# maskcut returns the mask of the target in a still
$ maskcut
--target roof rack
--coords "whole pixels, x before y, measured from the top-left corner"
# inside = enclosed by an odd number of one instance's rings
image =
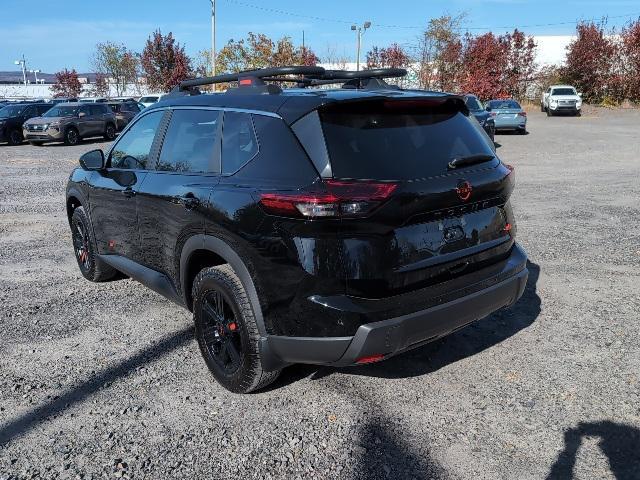
[[[194,87],[205,85],[234,82],[238,83],[239,88],[246,87],[252,87],[262,91],[259,93],[277,93],[281,90],[277,86],[265,84],[263,80],[274,81],[291,81],[280,77],[285,76],[298,75],[315,77],[324,75],[325,69],[321,67],[311,66],[285,66],[281,67],[276,67],[245,71],[208,77],[199,78],[182,81],[172,93],[183,92],[191,92]]]
[[[307,77],[298,82],[300,87],[328,85],[339,83],[343,83],[342,88],[349,89],[395,89],[399,87],[389,84],[383,80],[389,78],[400,78],[407,75],[407,70],[400,68],[378,68],[374,69],[356,71],[340,70],[326,70],[322,76],[314,77]]]

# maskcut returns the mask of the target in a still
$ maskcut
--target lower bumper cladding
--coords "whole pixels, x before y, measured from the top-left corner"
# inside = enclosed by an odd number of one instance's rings
[[[265,370],[275,370],[290,364],[301,363],[340,366],[373,363],[440,338],[473,322],[489,315],[499,309],[513,305],[523,294],[528,279],[528,271],[526,267],[514,270],[514,275],[479,291],[427,309],[398,317],[360,325],[354,336],[344,337],[298,337],[268,336],[262,339],[260,346]],[[523,250],[516,246],[512,255],[511,266],[526,264],[526,256]]]

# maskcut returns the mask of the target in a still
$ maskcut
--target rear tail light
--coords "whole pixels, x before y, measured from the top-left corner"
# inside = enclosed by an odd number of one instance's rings
[[[490,116],[492,117],[496,117],[497,115],[497,113],[495,112],[490,112]]]
[[[528,116],[527,115],[527,113],[523,111],[521,112],[519,112],[518,115],[524,117]]]
[[[327,218],[360,217],[368,214],[388,198],[398,186],[394,183],[344,181],[328,180],[323,183],[324,191],[292,194],[288,193],[267,193],[261,194],[260,203],[267,212],[276,215],[304,218]]]

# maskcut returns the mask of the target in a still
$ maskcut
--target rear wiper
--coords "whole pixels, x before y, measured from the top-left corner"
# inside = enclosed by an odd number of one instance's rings
[[[455,169],[460,167],[465,166],[486,162],[494,159],[496,157],[494,155],[486,154],[476,154],[467,156],[457,157],[451,160],[448,164],[449,169]]]

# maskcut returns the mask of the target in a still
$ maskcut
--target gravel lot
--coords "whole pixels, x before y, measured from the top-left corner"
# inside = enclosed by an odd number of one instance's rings
[[[498,313],[443,340],[376,365],[342,370],[304,366],[289,367],[269,391],[243,396],[227,393],[212,380],[194,342],[190,314],[131,280],[92,285],[81,277],[73,256],[63,200],[66,178],[81,153],[107,144],[86,142],[76,147],[0,147],[0,478],[340,478],[436,478],[524,479],[553,478],[640,478],[640,204],[640,111],[590,110],[582,118],[545,117],[537,111],[530,114],[529,136],[497,135],[502,159],[515,166],[518,185],[513,198],[521,242],[530,255],[530,281],[523,299],[512,309]]]

